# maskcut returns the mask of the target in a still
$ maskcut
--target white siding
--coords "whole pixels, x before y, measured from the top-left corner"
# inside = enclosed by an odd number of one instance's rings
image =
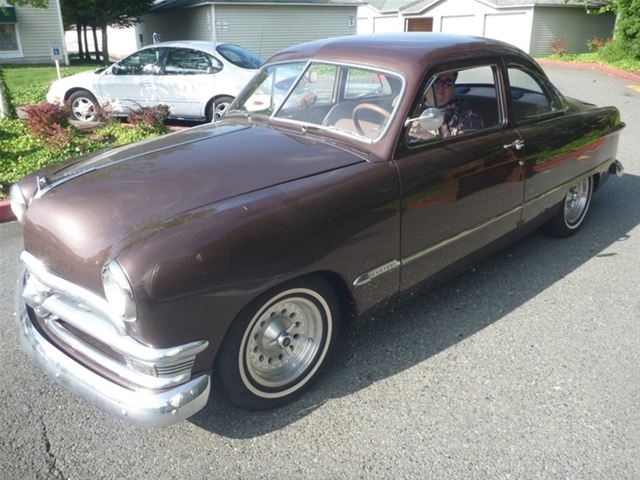
[[[49,6],[45,9],[30,7],[15,7],[16,11],[19,41],[21,48],[21,55],[0,53],[1,63],[53,63],[51,53],[50,42],[55,42],[64,48],[64,38],[61,20],[59,14],[58,0],[49,0]]]
[[[450,15],[440,17],[440,32],[458,34],[467,34],[478,35],[477,28],[478,21],[475,15]]]
[[[367,34],[393,32],[400,32],[404,30],[404,18],[397,13],[387,14],[381,14],[376,10],[368,6],[359,6],[357,10],[358,19],[357,28],[357,34]]]
[[[302,42],[336,36],[356,34],[355,21],[357,17],[357,7],[315,6],[282,6],[273,4],[264,6],[252,5],[217,5],[215,12],[216,35],[218,41],[234,43],[257,53],[266,58],[282,49]]]
[[[486,14],[484,20],[484,36],[512,44],[527,52],[530,50],[530,37],[531,23],[526,12]]]

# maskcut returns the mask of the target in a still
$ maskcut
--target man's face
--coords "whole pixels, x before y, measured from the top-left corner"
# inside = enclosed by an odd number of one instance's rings
[[[453,74],[445,73],[440,75],[439,75],[434,84],[435,88],[436,106],[440,107],[444,106],[450,102],[454,94],[455,78]]]

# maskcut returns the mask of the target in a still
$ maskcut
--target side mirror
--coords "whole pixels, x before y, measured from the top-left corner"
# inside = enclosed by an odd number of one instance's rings
[[[120,71],[120,66],[119,68],[118,64],[113,64],[111,68],[110,73],[114,75],[118,75]]]
[[[437,130],[441,127],[444,122],[444,113],[440,109],[432,107],[426,109],[421,113],[419,117],[414,118],[410,118],[405,121],[405,127],[409,126],[415,122],[417,122],[422,129],[426,131],[432,131]]]

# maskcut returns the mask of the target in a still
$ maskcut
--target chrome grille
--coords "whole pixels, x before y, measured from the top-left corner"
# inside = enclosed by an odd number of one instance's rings
[[[142,388],[163,389],[189,381],[196,355],[208,346],[208,342],[200,341],[164,349],[157,349],[145,345],[127,334],[123,323],[113,317],[107,301],[90,291],[50,273],[41,262],[26,251],[20,257],[26,268],[22,297],[25,302],[41,319],[49,333],[58,342],[127,381]]]

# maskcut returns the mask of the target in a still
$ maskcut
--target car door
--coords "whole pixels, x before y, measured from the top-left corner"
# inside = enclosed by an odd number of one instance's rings
[[[216,74],[222,70],[223,66],[221,62],[213,56],[200,50],[185,48],[171,48],[168,52],[163,72],[157,79],[157,92],[160,103],[168,105],[172,116],[184,118],[204,118],[206,103],[216,95]]]
[[[103,103],[108,104],[115,113],[125,114],[130,110],[142,107],[156,105],[158,101],[157,83],[166,51],[165,47],[157,47],[140,50],[125,58],[111,67],[100,79],[98,83],[98,91]]]
[[[602,125],[591,124],[598,121],[583,115],[571,115],[553,86],[535,67],[518,59],[506,63],[507,75],[509,81],[508,100],[511,115],[514,123],[523,141],[522,152],[526,160],[523,221],[528,221],[558,204],[566,193],[568,188],[557,188],[572,180],[586,170],[586,164],[590,163],[591,169],[597,166],[597,156],[590,154],[597,150],[602,140]]]
[[[448,68],[449,72],[458,72],[455,87],[457,101],[466,103],[474,114],[481,117],[474,130],[447,136],[442,135],[443,128],[434,131],[431,138],[415,140],[411,137],[412,127],[408,128],[406,134],[399,147],[396,162],[400,177],[402,193],[402,223],[401,227],[402,289],[409,288],[473,252],[487,246],[500,237],[517,229],[521,215],[523,191],[523,173],[522,158],[518,151],[518,133],[507,122],[504,92],[503,73],[497,62],[462,69]],[[426,85],[431,87],[422,90],[414,112],[416,116],[424,108],[423,101],[431,102],[434,94],[431,88],[444,72],[442,70],[429,77]]]

